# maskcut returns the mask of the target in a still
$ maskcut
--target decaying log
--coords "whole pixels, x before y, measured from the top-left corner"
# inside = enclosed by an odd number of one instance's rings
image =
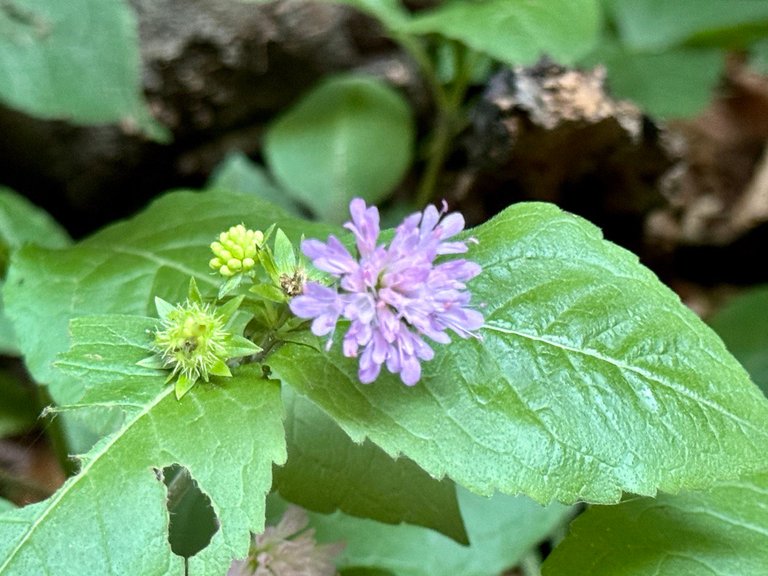
[[[663,202],[656,183],[673,163],[672,154],[662,132],[631,103],[613,99],[605,89],[605,71],[601,68],[584,71],[570,70],[546,61],[536,66],[503,71],[493,77],[472,114],[472,126],[465,139],[471,175],[468,187],[460,194],[467,197],[467,208],[471,210],[472,199],[483,198],[482,212],[493,213],[515,201],[526,200],[550,201],[584,216],[603,227],[608,237],[636,249],[645,214]]]
[[[768,222],[768,77],[750,71],[739,58],[733,57],[728,62],[726,77],[721,93],[703,113],[694,119],[670,123],[670,131],[677,134],[682,145],[681,160],[664,180],[663,189],[669,205],[653,213],[648,223],[649,239],[670,249],[676,246],[723,246],[735,242],[757,227]]]

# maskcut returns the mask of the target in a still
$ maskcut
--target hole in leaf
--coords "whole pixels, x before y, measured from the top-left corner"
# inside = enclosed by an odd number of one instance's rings
[[[198,488],[197,484],[185,467],[175,464],[164,468],[158,476],[165,483],[167,490],[167,507],[170,519],[168,539],[173,553],[186,559],[192,557],[208,545],[219,527],[218,519],[212,507],[210,498]]]

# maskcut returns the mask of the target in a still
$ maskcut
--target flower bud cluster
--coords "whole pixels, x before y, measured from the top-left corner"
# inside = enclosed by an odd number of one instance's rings
[[[247,229],[241,224],[233,227],[219,235],[219,240],[214,242],[210,246],[214,256],[209,262],[209,266],[225,277],[229,277],[252,270],[255,266],[258,252],[264,241],[264,234],[260,231]]]

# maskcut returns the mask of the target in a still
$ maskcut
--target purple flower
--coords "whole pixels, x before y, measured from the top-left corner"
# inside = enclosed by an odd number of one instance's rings
[[[301,248],[317,268],[337,278],[339,286],[329,287],[313,282],[306,283],[303,294],[292,299],[289,308],[299,317],[313,319],[312,332],[320,337],[331,333],[327,346],[329,350],[336,323],[342,318],[351,321],[343,340],[343,354],[348,357],[359,357],[359,378],[362,383],[371,383],[377,378],[383,364],[390,372],[398,374],[405,385],[414,385],[421,377],[421,361],[431,360],[435,353],[422,336],[443,344],[450,342],[447,329],[464,338],[472,336],[484,323],[482,314],[469,306],[470,294],[466,290],[466,282],[478,275],[482,268],[477,264],[462,258],[434,264],[439,255],[465,253],[468,241],[446,241],[463,230],[464,220],[460,213],[447,214],[446,203],[440,211],[434,206],[409,216],[399,225],[389,246],[379,243],[379,214],[376,207],[367,207],[362,199],[356,198],[350,204],[351,221],[344,226],[355,235],[358,259],[336,238],[330,235],[326,243],[316,240],[305,240]]]

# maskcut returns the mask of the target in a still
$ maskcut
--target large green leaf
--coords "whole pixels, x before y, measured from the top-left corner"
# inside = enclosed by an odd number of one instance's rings
[[[736,297],[710,319],[710,324],[723,340],[728,348],[747,370],[758,385],[768,396],[768,286],[761,286]]]
[[[687,42],[704,42],[743,48],[745,43],[753,38],[768,33],[768,3],[752,0],[678,0],[672,2],[665,0],[610,0],[609,2],[623,39],[632,49],[645,50],[661,50]]]
[[[463,576],[494,576],[517,564],[528,551],[551,532],[571,512],[568,508],[555,504],[544,508],[527,498],[501,495],[484,498],[459,489],[459,502],[470,540],[470,547],[462,546],[442,535],[426,529],[406,525],[390,526],[337,513],[329,516],[311,515],[311,526],[317,530],[318,541],[329,542],[344,540],[347,544],[338,562],[341,568],[375,568],[384,569],[400,576],[458,575]]]
[[[288,457],[285,467],[275,469],[276,484],[283,497],[306,508],[320,512],[329,513],[338,509],[349,514],[389,523],[408,522],[435,529],[462,543],[467,542],[453,483],[447,480],[440,482],[430,477],[412,462],[404,458],[394,460],[369,441],[357,446],[328,416],[310,402],[286,388],[283,394],[287,413],[285,426]]]
[[[451,0],[432,10],[420,12],[408,22],[402,24],[401,29],[407,32],[419,34],[433,33],[461,42],[474,49],[510,64],[529,64],[546,55],[565,63],[570,63],[587,52],[597,40],[601,21],[598,1],[594,0],[548,0],[544,2],[532,2],[525,0]]]
[[[121,409],[126,415],[118,431],[99,442],[82,460],[82,469],[48,500],[0,515],[0,574],[183,574],[181,558],[173,555],[168,540],[168,515],[165,502],[165,487],[156,475],[156,470],[175,464],[184,466],[211,501],[220,525],[209,546],[190,560],[190,574],[223,574],[234,557],[245,557],[249,546],[249,531],[261,532],[264,525],[264,499],[271,486],[271,464],[285,461],[279,386],[261,377],[259,370],[240,369],[232,379],[195,387],[181,402],[175,399],[172,386],[165,385],[165,374],[135,365],[148,354],[156,319],[117,315],[77,319],[72,322],[73,348],[63,358],[61,367],[88,381],[89,387],[80,406]]]
[[[762,473],[745,479],[729,482],[707,492],[660,496],[656,499],[634,498],[616,506],[594,507],[574,521],[569,535],[555,550],[545,563],[543,572],[545,576],[759,576],[766,574],[768,558],[768,474]]]
[[[160,128],[152,120],[142,98],[137,23],[134,15],[126,3],[120,0],[9,0],[0,3],[0,98],[8,104],[35,116],[70,120],[87,123],[125,122],[160,135]]]
[[[309,335],[279,349],[268,361],[275,375],[302,392],[329,413],[356,442],[368,437],[391,454],[405,454],[437,478],[445,474],[476,493],[489,494],[495,489],[514,494],[522,492],[538,500],[617,502],[624,491],[647,495],[689,487],[701,487],[768,466],[768,402],[715,334],[630,253],[604,240],[596,227],[546,204],[519,204],[472,231],[480,243],[469,253],[484,269],[470,286],[487,319],[481,340],[462,340],[437,348],[435,360],[425,364],[423,380],[409,389],[388,373],[371,386],[358,383],[356,360],[343,358],[338,344],[327,354],[320,339]]]
[[[269,166],[280,184],[298,200],[310,207],[315,214],[328,221],[341,222],[347,218],[349,201],[356,196],[362,197],[372,204],[386,197],[403,177],[411,162],[415,129],[408,105],[404,98],[379,80],[363,76],[348,75],[335,77],[323,82],[271,126],[265,139],[265,152]]]
[[[67,234],[49,215],[32,204],[24,198],[11,190],[0,186],[0,354],[17,354],[18,349],[12,325],[4,313],[2,290],[8,258],[13,251],[28,243],[54,248],[68,245],[70,240]]]

